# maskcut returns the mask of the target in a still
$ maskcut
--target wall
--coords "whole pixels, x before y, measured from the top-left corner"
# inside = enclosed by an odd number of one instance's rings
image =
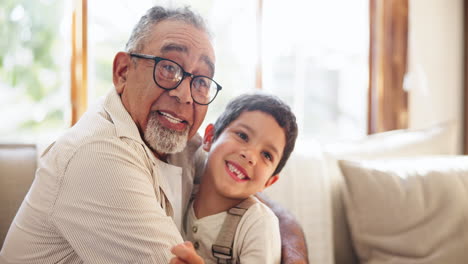
[[[445,121],[456,121],[455,139],[452,147],[461,154],[462,143],[461,132],[463,121],[462,117],[463,95],[463,0],[410,0],[409,11],[409,69],[406,86],[410,90],[409,99],[409,128],[421,128]]]

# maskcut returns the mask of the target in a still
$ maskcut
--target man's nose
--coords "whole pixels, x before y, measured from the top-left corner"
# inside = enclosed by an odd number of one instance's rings
[[[173,97],[176,97],[177,101],[183,104],[192,104],[193,100],[191,94],[191,90],[190,85],[191,81],[191,77],[187,76],[188,77],[184,78],[178,87],[174,89],[169,91],[169,95]]]

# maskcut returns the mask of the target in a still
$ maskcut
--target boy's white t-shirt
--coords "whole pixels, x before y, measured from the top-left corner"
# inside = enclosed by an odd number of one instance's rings
[[[249,208],[240,221],[236,231],[233,248],[233,257],[234,263],[280,263],[281,259],[281,244],[278,219],[270,209],[254,197],[257,202]],[[212,263],[216,264],[217,260],[212,254],[212,245],[216,240],[220,230],[224,222],[227,212],[223,212],[213,215],[197,219],[195,215],[192,202],[189,207],[186,216],[183,235],[185,240],[191,241],[194,245],[198,254],[204,259],[206,264]]]

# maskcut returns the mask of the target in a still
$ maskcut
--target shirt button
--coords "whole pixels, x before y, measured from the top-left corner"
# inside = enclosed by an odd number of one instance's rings
[[[193,233],[197,233],[198,229],[197,226],[193,226],[192,229]]]
[[[194,248],[197,249],[199,248],[199,243],[197,240],[194,244]]]

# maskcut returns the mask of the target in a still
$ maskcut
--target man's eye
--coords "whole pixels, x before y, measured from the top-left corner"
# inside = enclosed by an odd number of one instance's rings
[[[271,154],[267,152],[262,152],[262,155],[267,159],[271,161],[272,161],[273,158]]]
[[[169,79],[173,78],[177,78],[181,77],[179,76],[181,71],[180,67],[176,64],[166,60],[161,60],[163,61],[158,62],[157,67],[158,72],[160,72],[162,78],[163,77]]]
[[[194,84],[196,88],[201,89],[205,89],[209,86],[207,82],[206,82],[204,78],[197,78],[196,80],[195,78]]]
[[[248,138],[247,134],[246,134],[242,132],[237,132],[236,135],[237,133],[238,137],[245,141],[249,140],[248,139]]]
[[[164,65],[163,67],[165,71],[172,73],[176,72],[176,67],[175,67],[171,65]]]

